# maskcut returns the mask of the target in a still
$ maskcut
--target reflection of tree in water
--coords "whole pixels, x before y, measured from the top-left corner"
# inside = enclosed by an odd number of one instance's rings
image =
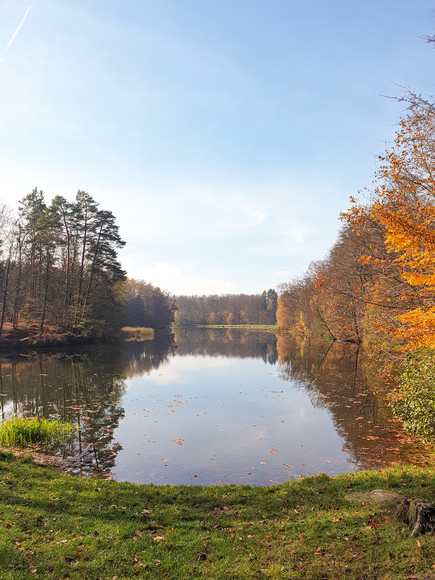
[[[344,445],[357,465],[363,468],[373,468],[400,460],[417,462],[423,456],[424,450],[405,435],[398,422],[394,420],[388,407],[367,385],[361,350],[355,345],[345,343],[305,342],[302,349],[291,337],[279,337],[277,346],[281,368],[280,373],[281,378],[303,385],[309,396],[313,406],[328,408],[332,416],[337,432],[345,441]]]
[[[38,415],[42,418],[48,418],[71,422],[79,428],[77,435],[66,450],[68,455],[78,455],[89,445],[93,445],[98,471],[102,474],[108,474],[113,466],[115,457],[121,446],[114,441],[113,433],[124,413],[119,401],[125,390],[124,380],[111,365],[104,369],[97,369],[85,355],[57,357],[39,354],[24,360],[2,361],[1,367],[2,385],[2,419],[13,415],[30,416]]]
[[[164,364],[168,363],[176,348],[173,342],[173,334],[163,333],[156,333],[155,340],[143,342],[133,342],[123,343],[123,358],[125,361],[124,372],[125,378],[130,378],[136,376],[141,376],[148,373],[153,369],[157,369]]]
[[[122,343],[110,346],[100,346],[77,353],[59,352],[55,355],[37,354],[30,356],[20,356],[0,360],[0,408],[2,420],[15,415],[48,418],[71,422],[79,428],[77,435],[66,452],[70,456],[77,456],[90,445],[94,451],[83,459],[92,458],[92,470],[102,476],[108,476],[115,463],[116,455],[122,448],[114,439],[114,432],[125,413],[120,401],[126,390],[126,378],[138,374],[142,374],[160,366],[169,357],[171,340],[167,338],[141,343]]]
[[[236,358],[261,358],[267,363],[274,365],[278,359],[276,348],[276,336],[270,332],[256,330],[232,329],[178,328],[175,335],[178,354],[182,356],[188,355],[217,357],[222,356]]]

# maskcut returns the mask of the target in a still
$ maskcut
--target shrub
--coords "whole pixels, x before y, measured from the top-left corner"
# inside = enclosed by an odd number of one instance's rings
[[[393,392],[391,405],[394,416],[402,421],[406,430],[412,434],[428,442],[435,442],[435,351],[428,348],[421,348],[413,352],[409,353],[399,369],[400,377],[398,386]]]

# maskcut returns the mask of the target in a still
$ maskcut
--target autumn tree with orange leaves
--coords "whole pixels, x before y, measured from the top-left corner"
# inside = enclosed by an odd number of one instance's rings
[[[435,104],[409,93],[405,98],[408,103],[407,113],[401,121],[393,144],[380,159],[381,163],[375,177],[373,190],[365,190],[366,204],[352,200],[352,207],[341,216],[344,225],[336,242],[326,258],[312,265],[304,278],[281,286],[277,318],[279,327],[308,335],[326,329],[332,339],[359,342],[363,340],[374,348],[402,351],[423,347],[435,348]]]
[[[393,147],[381,158],[382,164],[376,175],[375,186],[368,205],[355,204],[343,217],[352,227],[356,235],[369,238],[374,228],[381,232],[387,254],[377,258],[369,251],[359,259],[364,263],[372,263],[378,274],[371,290],[371,302],[379,305],[376,318],[379,331],[385,333],[398,340],[404,349],[426,346],[435,349],[435,105],[414,95],[410,95],[407,116],[401,121]]]

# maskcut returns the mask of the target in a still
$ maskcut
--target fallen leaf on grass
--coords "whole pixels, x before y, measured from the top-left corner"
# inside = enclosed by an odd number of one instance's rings
[[[165,537],[163,536],[156,536],[152,539],[157,543],[165,540]]]

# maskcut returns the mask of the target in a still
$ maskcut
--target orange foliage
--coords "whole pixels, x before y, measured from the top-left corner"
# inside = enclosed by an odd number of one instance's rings
[[[380,329],[401,340],[405,347],[412,348],[423,345],[435,348],[435,108],[430,104],[416,97],[412,102],[405,119],[401,121],[394,146],[382,159],[383,163],[376,175],[377,185],[372,193],[371,203],[367,206],[355,204],[343,217],[354,229],[356,235],[367,236],[373,227],[381,227],[387,256],[376,257],[370,252],[360,258],[360,262],[377,267],[381,276],[394,278],[394,269],[399,275],[394,287],[395,292],[386,299],[395,303],[390,306],[395,309],[394,316],[386,317],[379,321]],[[385,297],[376,296],[376,287],[373,288],[373,298],[385,301]]]

